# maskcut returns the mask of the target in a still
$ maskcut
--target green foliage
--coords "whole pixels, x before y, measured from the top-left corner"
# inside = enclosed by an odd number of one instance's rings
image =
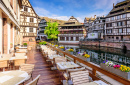
[[[59,31],[58,30],[58,23],[56,22],[50,23],[52,22],[48,22],[47,25],[47,27],[45,27],[44,34],[46,34],[48,37],[48,39],[53,39],[54,40],[58,38]]]
[[[46,42],[44,40],[43,42],[39,42],[39,45],[46,45]]]
[[[27,43],[22,44],[26,46],[27,46]]]

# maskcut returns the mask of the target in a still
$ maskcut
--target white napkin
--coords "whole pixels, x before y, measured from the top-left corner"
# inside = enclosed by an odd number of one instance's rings
[[[9,76],[5,75],[5,76],[0,77],[0,83],[2,83],[12,78],[13,78],[13,76]]]

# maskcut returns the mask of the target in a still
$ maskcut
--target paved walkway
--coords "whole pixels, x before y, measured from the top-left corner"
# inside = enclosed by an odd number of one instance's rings
[[[29,59],[27,61],[28,64],[35,64],[35,67],[33,73],[33,78],[34,78],[38,75],[40,74],[41,75],[39,80],[38,85],[62,85],[62,83],[61,83],[59,78],[59,74],[57,71],[57,73],[54,71],[53,71],[50,69],[52,65],[47,64],[47,63],[44,58],[43,58],[41,54],[38,50],[34,49],[33,50],[28,52],[28,57]]]

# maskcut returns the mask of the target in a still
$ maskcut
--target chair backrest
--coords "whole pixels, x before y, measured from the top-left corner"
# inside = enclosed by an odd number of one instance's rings
[[[64,57],[57,57],[53,59],[55,60],[54,61],[55,63],[66,62],[66,58]]]
[[[27,84],[25,85],[37,85],[40,75],[38,75],[35,79]]]
[[[0,68],[8,67],[8,61],[6,60],[2,60],[4,61],[0,61]]]
[[[12,55],[10,54],[2,54],[2,57],[12,57]]]
[[[87,70],[85,71],[81,71],[75,72],[71,72],[70,75],[72,79],[74,85],[79,85],[83,83],[88,83],[89,81],[89,71]]]
[[[21,66],[20,64],[20,69],[21,71],[25,71],[29,74],[31,74],[34,68],[34,64],[22,64]]]
[[[14,60],[14,66],[19,66],[26,63],[26,59],[17,59],[19,60]]]
[[[70,73],[72,72],[83,71],[87,69],[84,67],[81,68],[71,69],[67,69],[66,71],[68,79],[69,77],[70,79]]]

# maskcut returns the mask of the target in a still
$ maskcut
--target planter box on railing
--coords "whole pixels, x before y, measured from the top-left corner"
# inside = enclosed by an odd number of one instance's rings
[[[73,52],[71,52],[67,50],[64,51],[72,55],[73,55]]]
[[[116,69],[112,67],[106,65],[102,63],[100,65],[101,68],[108,71],[120,76],[126,79],[130,80],[130,72],[124,72],[119,69]]]

